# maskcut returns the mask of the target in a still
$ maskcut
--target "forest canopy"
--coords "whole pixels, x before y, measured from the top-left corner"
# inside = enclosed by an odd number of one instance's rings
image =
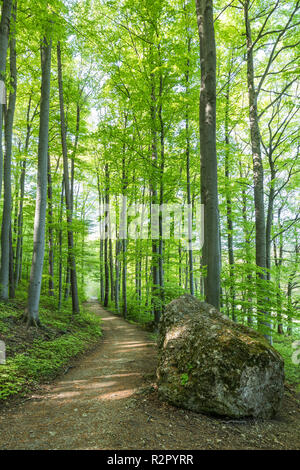
[[[68,302],[72,303],[73,316],[80,315],[81,302],[95,296],[105,306],[132,320],[157,324],[166,304],[186,292],[212,304],[235,321],[247,324],[263,332],[269,340],[285,334],[293,341],[299,332],[299,101],[299,2],[292,0],[215,0],[214,5],[208,0],[2,0],[0,32],[0,78],[5,90],[0,108],[0,174],[1,246],[0,297],[3,302],[18,297],[27,298],[27,325],[40,325],[39,304],[41,294],[50,298],[59,311]],[[123,232],[120,223],[127,208],[126,223],[128,227],[141,213],[137,207],[146,209],[144,237]],[[175,237],[174,206],[187,210],[184,234]],[[202,203],[204,208],[203,245],[196,243],[200,236],[196,210]],[[170,237],[163,235],[163,223],[169,223]],[[168,216],[162,212],[163,204],[173,206]],[[156,211],[156,230],[150,215]],[[117,223],[108,223],[112,212]]]

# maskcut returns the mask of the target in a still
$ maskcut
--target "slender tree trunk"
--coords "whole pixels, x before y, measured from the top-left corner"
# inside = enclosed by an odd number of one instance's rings
[[[247,199],[245,188],[243,186],[242,193],[242,205],[243,223],[243,227],[245,243],[245,251],[246,271],[246,275],[247,281],[246,285],[245,294],[247,305],[245,311],[247,318],[247,322],[250,327],[253,323],[253,315],[252,311],[253,295],[253,284],[251,262],[251,256],[250,235],[248,227],[248,223],[247,212],[248,212]],[[239,164],[240,170],[240,178],[243,178],[242,168],[242,164],[240,160]]]
[[[268,154],[271,173],[271,177],[270,188],[268,198],[268,208],[267,212],[266,231],[266,265],[267,271],[266,275],[268,280],[272,279],[271,278],[270,270],[271,268],[271,235],[273,223],[274,202],[275,198],[275,189],[276,173],[272,157],[272,153],[270,150],[269,156]]]
[[[230,311],[231,315],[233,321],[236,321],[235,308],[235,285],[234,262],[233,239],[233,231],[232,208],[231,196],[230,187],[230,160],[229,162],[230,154],[229,127],[229,117],[230,95],[231,68],[230,69],[227,80],[228,80],[228,84],[226,94],[225,117],[225,147],[226,145],[225,154],[225,181],[226,203],[227,232],[228,254],[229,267],[230,285],[229,289],[230,295],[230,301],[231,307]]]
[[[164,203],[164,179],[165,157],[165,129],[162,112],[163,86],[162,75],[160,75],[160,87],[159,94],[160,102],[159,109],[160,135],[160,190],[159,203],[161,208]],[[159,283],[161,306],[161,312],[164,308],[165,299],[164,284],[164,253],[163,230],[163,225],[162,212],[160,209],[159,216],[159,244],[158,248],[159,254],[159,267],[158,265],[159,273]]]
[[[127,316],[127,239],[125,238],[122,243],[122,310],[123,316],[126,320]]]
[[[69,176],[68,157],[66,137],[66,132],[64,108],[63,87],[62,74],[61,53],[60,42],[58,42],[57,49],[58,75],[59,93],[60,109],[61,131],[61,137],[63,158],[64,170],[65,195],[67,215],[68,233],[68,255],[69,261],[71,282],[72,298],[72,308],[73,314],[78,314],[80,311],[78,295],[77,277],[76,270],[76,264],[74,252],[74,243],[72,225],[72,202],[70,190]]]
[[[197,19],[200,43],[201,82],[200,101],[200,143],[201,165],[201,201],[204,206],[204,242],[202,250],[202,264],[205,268],[206,274],[204,281],[205,297],[206,302],[213,305],[218,309],[220,305],[220,266],[221,262],[219,236],[218,186],[217,173],[216,134],[216,55],[213,12],[213,4],[212,0],[196,0],[196,5]]]
[[[44,257],[45,245],[46,209],[47,205],[47,179],[48,157],[49,119],[50,93],[51,61],[51,41],[48,43],[45,37],[41,49],[41,57],[42,79],[41,92],[40,115],[39,141],[38,154],[38,165],[37,188],[34,228],[34,244],[28,298],[28,325],[35,324],[39,324],[39,316],[38,316]]]
[[[99,260],[100,266],[99,264],[100,272],[100,300],[102,304],[104,301],[104,273],[103,275],[104,267],[104,259],[103,228],[103,224],[102,205],[103,205],[101,188],[100,181],[99,166],[97,169],[97,183],[98,193],[99,215],[99,227],[100,241]]]
[[[32,94],[30,94],[27,110],[26,129],[27,127],[24,151],[25,156],[21,163],[20,187],[20,199],[18,211],[17,222],[17,242],[16,246],[15,267],[15,273],[14,277],[15,283],[15,289],[17,289],[19,281],[21,277],[22,256],[23,234],[23,209],[25,190],[26,161],[27,153],[28,155],[29,143],[31,134],[32,124],[33,120],[37,113],[38,105],[36,107],[33,113],[31,119],[30,117],[32,97]]]
[[[161,312],[160,305],[159,286],[160,288],[159,271],[159,240],[157,239],[157,235],[152,233],[152,304],[155,324],[158,325]],[[156,101],[154,79],[153,74],[151,74],[151,80],[152,84],[151,93],[151,105],[150,109],[151,119],[152,147],[151,163],[156,171],[158,158],[157,151],[157,140],[156,121],[157,105]],[[157,205],[158,202],[157,185],[156,181],[157,175],[155,171],[151,185],[152,202],[152,207]],[[152,218],[152,226],[151,228],[155,230]]]
[[[120,241],[117,237],[116,240],[116,245],[115,250],[116,248],[115,265],[115,307],[117,312],[119,312],[119,294],[120,288],[119,290],[120,284],[120,249],[121,245]]]
[[[16,48],[15,26],[16,20],[16,2],[13,8],[12,18],[13,20],[13,25],[11,29],[10,50],[10,80],[12,88],[9,95],[9,101],[8,108],[5,115],[5,145],[4,168],[4,198],[1,235],[1,257],[0,280],[0,298],[3,300],[8,300],[9,296],[9,281],[10,259],[10,247],[11,215],[12,207],[11,184],[11,169],[12,149],[13,127],[16,100],[17,86]]]
[[[293,319],[294,311],[292,301],[292,291],[295,286],[293,281],[298,271],[299,262],[299,258],[300,246],[296,235],[295,240],[295,268],[290,274],[288,278],[287,295],[287,304],[288,324],[287,333],[292,336],[293,330]]]
[[[266,266],[266,238],[265,219],[264,196],[264,179],[263,164],[261,154],[261,145],[260,134],[257,110],[257,94],[255,90],[254,79],[254,72],[253,51],[250,22],[249,17],[249,0],[244,0],[244,13],[246,30],[247,50],[247,81],[248,87],[249,109],[250,132],[251,140],[253,166],[254,188],[255,221],[256,235],[256,264],[258,268],[257,281],[258,322],[260,329],[269,330],[264,334],[268,340],[272,343],[271,332],[271,323],[265,311],[265,306],[262,307],[261,304],[266,304],[266,300],[265,290],[262,283],[266,278],[265,270]]]
[[[48,271],[49,277],[49,288],[48,292],[49,296],[54,296],[54,258],[53,235],[53,213],[52,190],[52,184],[51,167],[50,156],[48,151],[48,238],[48,242],[49,246],[48,255],[49,261],[48,259],[49,267]]]
[[[109,289],[110,285],[109,268],[108,240],[109,236],[109,209],[108,211],[109,203],[109,168],[107,163],[105,166],[105,224],[105,229],[104,252],[104,259],[105,281],[105,288],[104,307],[107,307],[109,302]]]
[[[109,261],[110,281],[110,296],[112,303],[114,300],[115,289],[114,276],[114,271],[113,252],[112,243],[110,229],[109,232],[109,237],[110,235],[109,242]]]
[[[3,166],[2,136],[3,134],[3,103],[4,93],[5,73],[6,65],[7,53],[9,38],[10,21],[13,3],[13,0],[3,0],[2,9],[0,28],[0,93],[0,156],[0,198],[2,193]]]
[[[122,313],[124,318],[127,319],[127,226],[126,203],[126,197],[128,182],[126,170],[126,156],[125,152],[126,148],[124,142],[123,146],[122,163],[122,205],[121,214],[122,222],[124,226],[123,229],[124,233],[122,233]],[[124,138],[127,126],[127,114],[125,114],[124,125]]]
[[[9,249],[10,258],[9,263],[9,297],[12,299],[16,298],[15,297],[15,290],[14,271],[14,255],[12,239],[12,231],[10,226],[9,240],[10,244]]]
[[[192,235],[192,218],[191,193],[190,170],[190,141],[189,118],[189,83],[190,65],[190,61],[189,57],[191,46],[191,39],[192,38],[188,37],[188,57],[186,65],[185,81],[186,83],[186,97],[187,101],[186,106],[186,116],[185,120],[186,140],[186,170],[187,192],[187,202],[189,207],[188,212],[188,248],[189,264],[188,268],[189,272],[189,287],[191,295],[194,295],[194,285],[193,262]]]
[[[282,232],[279,237],[279,251],[277,255],[276,240],[273,241],[274,251],[274,258],[276,270],[275,280],[276,282],[276,287],[277,291],[276,293],[277,315],[276,317],[277,321],[277,330],[278,334],[283,334],[282,311],[281,283],[281,268],[283,260],[283,237]],[[281,209],[278,210],[278,215],[279,229],[281,230],[282,226],[280,222],[280,217]]]
[[[181,242],[179,239],[178,252],[179,263],[178,270],[179,268],[178,277],[179,281],[178,283],[180,288],[182,288],[182,251]]]
[[[59,265],[58,276],[59,280],[58,293],[58,310],[62,309],[61,308],[62,302],[62,292],[63,288],[62,275],[62,261],[63,263],[62,255],[63,233],[62,227],[63,217],[64,195],[64,177],[63,177],[61,189],[60,207],[60,211],[59,222],[60,226],[58,235],[59,255]]]

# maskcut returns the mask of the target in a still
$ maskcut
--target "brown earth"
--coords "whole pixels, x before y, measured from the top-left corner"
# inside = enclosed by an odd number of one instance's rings
[[[155,385],[156,348],[148,333],[103,309],[96,302],[90,304],[90,310],[103,318],[103,336],[99,345],[95,350],[76,362],[65,375],[61,375],[51,384],[42,387],[39,392],[23,403],[11,404],[1,410],[0,425],[0,449],[98,449],[102,450],[147,449],[300,449],[300,409],[299,400],[292,388],[287,387],[281,411],[274,420],[264,421],[251,420],[237,421],[215,418],[179,409],[159,401]]]

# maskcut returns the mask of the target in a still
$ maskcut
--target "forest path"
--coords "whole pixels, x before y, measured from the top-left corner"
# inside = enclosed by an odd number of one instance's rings
[[[288,397],[284,412],[277,420],[265,422],[235,422],[216,419],[175,408],[158,400],[156,391],[150,383],[154,381],[156,362],[156,348],[148,333],[105,310],[95,301],[89,304],[89,310],[102,317],[103,339],[95,350],[81,359],[64,375],[42,389],[40,394],[34,396],[29,400],[1,413],[0,422],[0,449],[191,449],[242,449],[299,448],[299,433],[300,411],[294,398]]]

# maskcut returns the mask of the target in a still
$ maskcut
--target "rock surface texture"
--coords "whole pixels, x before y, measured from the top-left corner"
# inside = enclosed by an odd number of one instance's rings
[[[216,310],[213,306],[199,300],[190,295],[184,295],[168,304],[160,321],[158,342],[159,352],[159,362],[157,370],[158,386],[160,397],[176,406],[195,411],[237,418],[245,417],[272,418],[279,409],[284,389],[284,362],[279,354],[266,340],[261,334],[248,327],[235,323]]]

